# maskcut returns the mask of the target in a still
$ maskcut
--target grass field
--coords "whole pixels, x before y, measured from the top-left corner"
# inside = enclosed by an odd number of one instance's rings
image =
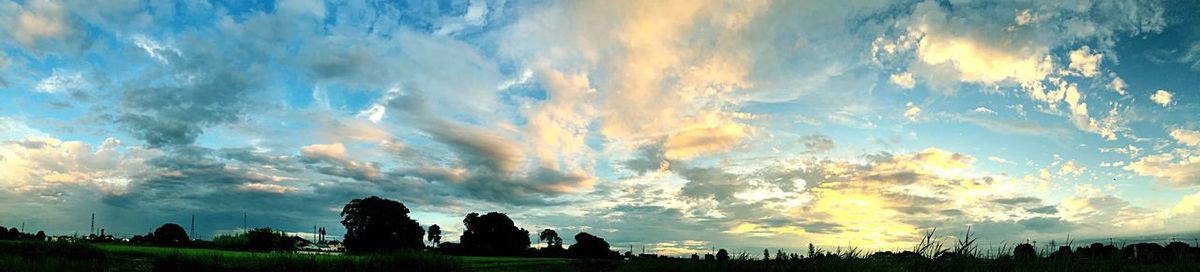
[[[120,244],[96,244],[0,241],[0,271],[582,271],[590,271],[595,269],[572,269],[569,259],[549,258],[498,257],[462,257],[420,252],[362,256],[346,255],[248,252],[198,248],[178,248]]]
[[[627,261],[548,258],[452,256],[425,252],[411,252],[383,255],[322,255],[287,253],[261,253],[193,248],[174,248],[118,244],[96,244],[53,242],[24,242],[0,241],[0,272],[16,271],[29,272],[52,271],[280,271],[579,271],[1200,271],[1200,263],[1196,260],[1157,261],[1113,260],[1091,260],[1077,259],[1022,261],[967,258],[950,259],[851,257],[831,256],[782,261],[740,260],[716,261],[698,261],[682,259],[647,259]]]

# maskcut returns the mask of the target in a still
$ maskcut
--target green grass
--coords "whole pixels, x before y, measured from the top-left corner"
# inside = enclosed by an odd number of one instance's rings
[[[193,248],[175,248],[121,244],[98,244],[51,242],[22,242],[0,241],[0,272],[17,271],[129,271],[133,272],[146,271],[351,271],[529,271],[533,272],[570,271],[833,271],[1200,271],[1200,262],[1193,260],[1169,262],[1143,262],[1128,260],[1069,260],[1009,261],[969,258],[947,260],[920,258],[845,258],[836,256],[782,261],[738,260],[718,261],[697,261],[682,259],[648,259],[628,261],[614,260],[589,260],[554,258],[452,256],[423,252],[406,252],[384,255],[316,255],[289,253],[262,253]]]
[[[571,264],[571,260],[559,258],[539,258],[517,257],[493,257],[471,256],[462,257],[465,267],[471,270],[504,271],[561,271],[555,269],[564,269]]]
[[[65,243],[0,241],[0,271],[26,271],[30,272],[51,271],[103,271],[108,270],[111,264],[106,253],[94,247],[84,244]]]

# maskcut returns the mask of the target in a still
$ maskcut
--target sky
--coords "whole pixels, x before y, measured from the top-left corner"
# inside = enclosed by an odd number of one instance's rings
[[[906,249],[928,230],[954,236],[970,227],[983,244],[1071,237],[1115,237],[1195,232],[1200,224],[1200,36],[1200,3],[1193,1],[768,1],[319,1],[0,0],[0,181],[0,224],[63,235],[88,234],[93,212],[97,226],[119,236],[141,234],[169,221],[187,226],[194,214],[199,238],[241,230],[244,212],[249,226],[304,232],[324,226],[334,238],[344,233],[338,212],[349,200],[374,195],[403,202],[422,225],[440,224],[447,241],[457,241],[466,213],[500,211],[533,233],[549,227],[569,238],[582,230],[604,238],[616,248],[641,247],[660,253],[683,254],[719,247],[799,249],[809,244],[880,249]]]

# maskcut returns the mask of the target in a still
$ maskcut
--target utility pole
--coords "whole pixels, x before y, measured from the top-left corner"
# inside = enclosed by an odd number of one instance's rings
[[[243,213],[243,231],[247,233],[248,233],[247,224],[247,215],[245,211]]]
[[[95,215],[93,212],[91,215],[91,226],[90,233],[91,235],[95,235]]]
[[[195,218],[194,213],[191,217],[190,233],[193,240],[197,240],[198,238],[196,237],[195,228]]]

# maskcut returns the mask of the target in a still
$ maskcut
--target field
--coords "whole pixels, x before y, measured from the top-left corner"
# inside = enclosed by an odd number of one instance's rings
[[[779,261],[765,261],[749,259],[720,261],[704,261],[681,259],[589,260],[550,258],[452,256],[423,252],[412,252],[384,255],[353,256],[347,255],[322,255],[287,253],[260,253],[194,248],[174,248],[117,244],[95,244],[52,242],[22,242],[0,241],[0,271],[240,271],[1200,271],[1200,263],[1195,260],[1164,261],[1055,259],[1048,258],[1030,261],[1001,260],[968,258],[939,259],[895,257],[826,255],[822,257]]]
[[[486,257],[461,257],[415,252],[386,255],[357,256],[339,255],[282,253],[259,253],[196,248],[176,248],[115,244],[95,244],[0,241],[0,271],[566,271],[576,271],[581,269],[569,269],[569,260],[552,258]]]

